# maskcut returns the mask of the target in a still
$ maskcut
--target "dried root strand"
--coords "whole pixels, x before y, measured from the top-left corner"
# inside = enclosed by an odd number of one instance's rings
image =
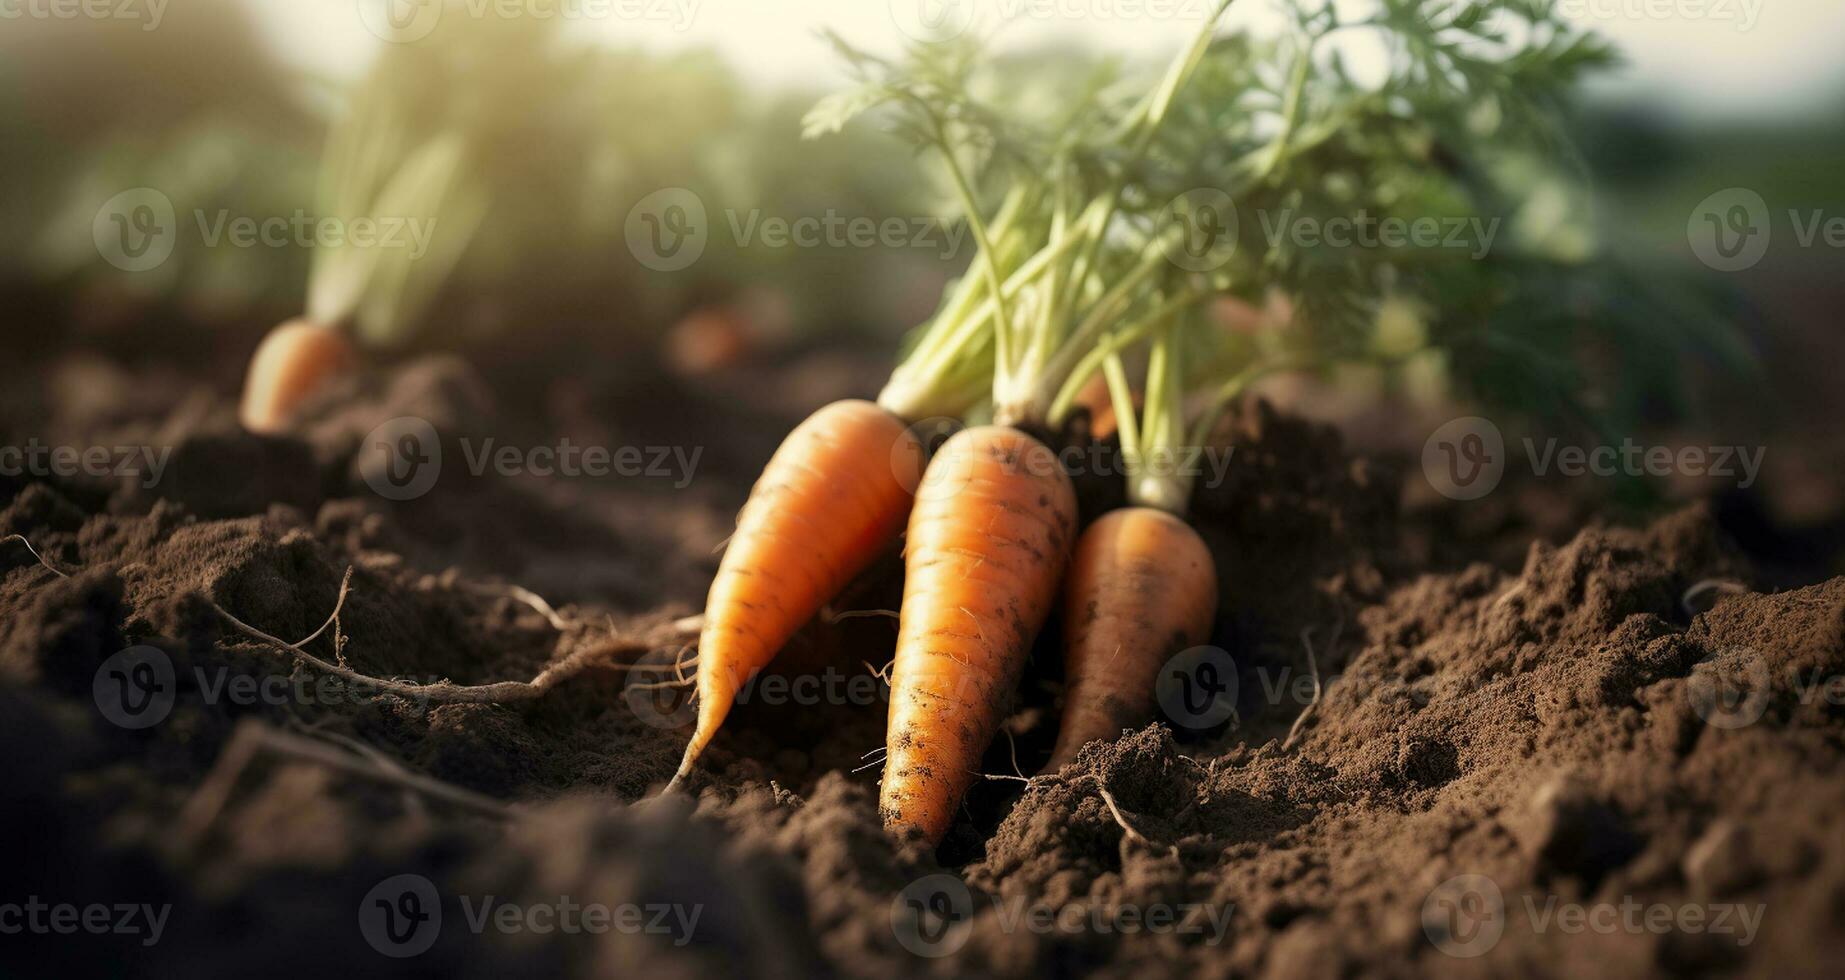
[[[646,652],[647,644],[617,639],[604,644],[583,647],[528,681],[505,681],[482,685],[458,685],[446,681],[427,684],[371,676],[317,656],[304,648],[335,625],[350,594],[353,569],[349,566],[342,580],[335,607],[321,627],[299,642],[288,642],[240,619],[214,600],[208,600],[209,605],[233,627],[255,639],[292,655],[296,660],[322,672],[336,676],[358,687],[404,698],[444,704],[475,703],[503,704],[530,701],[541,697],[564,680],[578,674],[610,654]]]
[[[1704,594],[1713,591],[1729,594],[1747,593],[1749,589],[1744,583],[1732,580],[1716,579],[1706,579],[1695,583],[1686,589],[1681,598],[1681,605],[1688,618],[1695,618],[1700,612],[1694,604],[1695,600]]]
[[[536,593],[517,585],[464,584],[460,587],[465,591],[478,595],[508,599],[526,606],[541,615],[558,632],[568,632],[574,624],[564,617],[546,600]]]
[[[1178,855],[1178,848],[1173,844],[1162,845],[1154,841],[1136,828],[1126,817],[1118,802],[1101,777],[1092,773],[1083,773],[1070,780],[1071,785],[1087,782],[1093,782],[1113,821],[1120,827],[1127,838],[1153,849],[1164,848],[1174,855]],[[1064,777],[1058,773],[1043,773],[1029,778],[1020,775],[977,773],[981,778],[988,780],[1018,782],[1029,786],[1040,781],[1051,782],[1061,782]]]
[[[1080,778],[1094,781],[1100,796],[1113,818],[1128,838],[1155,850],[1160,846],[1142,833],[1127,820],[1113,795],[1100,777],[1092,774],[1087,774]],[[1178,852],[1176,845],[1163,845],[1175,856]]]
[[[69,575],[52,564],[42,556],[27,538],[19,534],[12,534],[0,539],[0,544],[16,542],[23,546],[41,566],[61,578],[68,579]]]
[[[881,617],[896,621],[899,617],[898,611],[888,609],[876,608],[836,611],[829,606],[822,608],[821,619],[826,625],[833,625],[842,621],[859,618]]]
[[[1301,641],[1305,650],[1313,683],[1313,693],[1311,699],[1291,727],[1281,747],[1284,752],[1290,750],[1301,733],[1305,724],[1321,703],[1323,692],[1323,687],[1317,664],[1317,659],[1311,640],[1312,627],[1304,627],[1300,632]],[[1343,626],[1342,622],[1335,626],[1328,644],[1329,650],[1336,643]]]
[[[452,784],[408,771],[392,762],[386,762],[374,748],[361,756],[348,754],[322,740],[293,734],[249,718],[239,724],[213,768],[182,809],[169,848],[177,858],[192,854],[228,803],[243,773],[263,753],[294,761],[314,763],[382,785],[396,787],[423,797],[496,819],[509,819],[517,814],[517,807]]]

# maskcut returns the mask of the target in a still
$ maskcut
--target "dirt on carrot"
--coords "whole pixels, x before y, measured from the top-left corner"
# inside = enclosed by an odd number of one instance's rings
[[[1692,586],[1756,581],[1711,508],[1696,506],[1629,528],[1590,523],[1498,559],[1510,534],[1446,535],[1439,554],[1420,547],[1441,511],[1399,516],[1404,469],[1352,454],[1330,429],[1252,408],[1223,429],[1238,464],[1196,499],[1193,518],[1217,558],[1225,607],[1213,640],[1235,655],[1235,718],[1202,731],[1156,725],[1085,753],[1061,779],[981,781],[937,853],[892,844],[879,825],[875,763],[887,705],[870,672],[886,665],[896,629],[878,614],[810,624],[774,668],[790,684],[755,689],[708,752],[690,798],[641,803],[676,767],[686,734],[670,701],[632,697],[616,651],[531,704],[440,704],[341,688],[227,626],[209,603],[290,641],[311,634],[332,612],[346,567],[357,569],[338,623],[344,664],[369,676],[471,684],[520,679],[620,639],[670,661],[680,643],[674,621],[697,612],[735,509],[800,406],[753,411],[745,399],[655,388],[645,426],[571,432],[609,444],[705,445],[697,482],[544,479],[466,466],[484,438],[519,446],[592,415],[524,389],[493,389],[448,361],[368,377],[358,395],[308,421],[305,439],[265,440],[235,432],[235,404],[161,371],[64,361],[46,365],[0,399],[0,436],[173,449],[163,480],[0,477],[0,537],[23,534],[56,572],[13,543],[0,544],[0,829],[12,873],[1,901],[134,906],[133,929],[74,944],[54,933],[8,936],[0,951],[9,973],[105,974],[129,956],[149,973],[250,973],[293,962],[362,976],[397,967],[466,977],[537,971],[576,975],[1028,975],[1051,971],[1289,976],[1517,973],[1588,976],[1818,972],[1845,962],[1845,863],[1835,843],[1845,722],[1825,683],[1845,673],[1845,579],[1762,594]],[[442,476],[423,498],[393,502],[374,490],[361,457],[368,433],[404,415],[430,419],[443,441]],[[1035,772],[1055,737],[1058,635],[1046,629],[985,773]],[[111,657],[121,667],[168,665],[174,697],[157,723],[108,700]],[[895,609],[900,570],[894,558],[871,569],[834,611]],[[441,921],[393,933],[365,926],[413,892]],[[932,902],[969,911],[946,931],[905,929],[905,909]],[[869,370],[806,386],[812,403],[852,395]],[[608,929],[544,929],[592,904],[610,911]],[[244,460],[246,480],[187,479],[225,460]],[[839,693],[795,694],[831,668]],[[343,769],[299,748],[303,740],[349,760]],[[112,371],[118,385],[59,383]],[[543,596],[556,622],[508,586]]]

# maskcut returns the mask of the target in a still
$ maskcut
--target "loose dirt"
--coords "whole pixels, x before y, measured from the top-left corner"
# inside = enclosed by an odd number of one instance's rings
[[[1709,505],[1692,505],[1629,527],[1587,521],[1556,537],[1496,533],[1456,540],[1454,509],[1406,511],[1403,467],[1351,453],[1333,431],[1252,405],[1222,430],[1233,464],[1196,502],[1194,517],[1219,560],[1223,610],[1213,642],[1232,656],[1234,717],[1203,731],[1162,723],[1089,748],[1072,768],[1033,778],[1054,737],[1058,685],[1055,631],[1043,637],[1011,718],[948,841],[934,854],[886,839],[874,814],[885,705],[872,672],[888,661],[895,624],[876,614],[813,623],[714,746],[688,798],[651,799],[678,761],[687,716],[669,681],[736,506],[791,417],[737,401],[737,391],[656,390],[649,405],[510,403],[455,360],[419,362],[339,393],[298,440],[237,434],[229,401],[181,377],[71,359],[0,402],[0,444],[171,445],[165,477],[0,477],[0,536],[24,535],[52,568],[0,543],[0,827],[9,872],[0,901],[171,907],[159,932],[0,937],[0,961],[18,975],[509,974],[1008,976],[1095,971],[1117,975],[1819,975],[1845,966],[1845,855],[1835,827],[1845,796],[1845,578],[1768,593]],[[482,443],[554,446],[563,432],[579,444],[703,447],[697,477],[574,479],[469,471]],[[350,567],[353,586],[336,623],[308,649],[361,674],[419,683],[524,681],[569,660],[572,673],[542,698],[518,704],[455,704],[344,685],[233,628],[214,606],[289,641],[322,627]],[[376,493],[363,449],[382,422],[425,418],[441,436],[442,476],[426,495],[399,502]],[[441,921],[416,951],[375,928],[407,888],[426,888]],[[893,553],[837,604],[835,612],[894,608],[900,568]],[[593,929],[569,907],[634,905],[627,928]],[[853,393],[869,369],[803,376],[814,395]],[[167,699],[129,710],[151,675]],[[1087,488],[1086,517],[1109,504],[1107,488]],[[911,902],[967,913],[918,919]]]

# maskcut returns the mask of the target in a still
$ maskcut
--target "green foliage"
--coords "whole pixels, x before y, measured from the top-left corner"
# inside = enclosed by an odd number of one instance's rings
[[[1165,336],[1160,370],[1178,373],[1147,387],[1219,392],[1199,409],[1207,419],[1263,365],[1299,368],[1350,360],[1399,362],[1424,346],[1442,348],[1451,380],[1498,408],[1607,421],[1673,398],[1680,365],[1661,351],[1689,352],[1729,367],[1747,364],[1747,350],[1687,292],[1616,261],[1599,241],[1586,175],[1567,137],[1571,102],[1583,77],[1617,62],[1609,45],[1567,23],[1549,0],[1301,0],[1286,6],[1291,23],[1276,36],[1239,31],[1208,38],[1173,62],[1155,86],[1114,64],[1060,63],[1056,88],[1065,98],[1031,104],[1007,95],[1032,88],[974,40],[913,45],[899,61],[880,60],[835,41],[862,84],[821,103],[808,116],[809,133],[830,132],[875,109],[913,144],[932,149],[982,191],[970,222],[1008,191],[1051,203],[1034,235],[1039,254],[1065,250],[1020,289],[998,375],[1023,374],[1031,405],[1062,414],[1082,379],[1136,342]],[[1225,331],[1204,312],[1203,300],[1227,293],[1260,305],[1273,291],[1291,298],[1295,315],[1287,326],[1253,335]],[[1356,221],[1436,228],[1439,240],[1333,245],[1287,233]],[[1144,264],[1183,237],[1226,229],[1238,236],[1206,267]],[[1380,339],[1379,308],[1388,301],[1420,314],[1404,338]],[[1584,356],[1621,365],[1616,394],[1595,396]],[[1232,203],[1234,218],[1197,208],[1206,191]],[[1176,431],[1156,418],[1142,421],[1140,431]],[[1175,336],[1160,326],[1173,317],[1187,326]],[[1082,326],[1099,315],[1107,336]],[[1032,344],[1054,352],[1033,361]]]

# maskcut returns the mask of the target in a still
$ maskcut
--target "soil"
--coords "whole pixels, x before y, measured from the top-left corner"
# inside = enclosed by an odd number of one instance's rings
[[[1115,975],[1836,975],[1845,964],[1845,689],[1845,579],[1825,577],[1834,554],[1767,579],[1717,503],[1692,503],[1628,527],[1603,522],[1573,497],[1551,504],[1568,528],[1554,535],[1464,504],[1406,504],[1407,466],[1350,450],[1335,430],[1253,404],[1226,424],[1228,479],[1200,493],[1193,516],[1218,558],[1224,608],[1213,640],[1234,662],[1234,716],[1205,730],[1159,723],[1087,749],[1075,767],[1026,781],[1050,752],[1058,694],[1055,629],[1043,636],[1007,727],[950,837],[936,852],[885,837],[874,810],[884,709],[870,674],[889,659],[894,624],[878,614],[815,622],[776,664],[782,679],[821,679],[871,696],[761,697],[737,711],[686,796],[656,797],[683,749],[685,709],[671,691],[632,687],[672,676],[734,511],[781,434],[811,406],[873,387],[878,360],[799,358],[693,384],[640,365],[617,385],[494,388],[457,359],[425,359],[380,372],[327,400],[300,438],[261,439],[237,432],[229,389],[170,367],[54,355],[0,398],[0,445],[171,446],[164,477],[0,477],[0,534],[29,540],[0,544],[1,902],[169,908],[159,934],[25,931],[0,937],[0,970],[11,975],[263,975],[1015,976],[1093,972]],[[468,472],[481,443],[554,446],[565,434],[577,445],[698,448],[695,477],[567,478]],[[289,641],[313,634],[333,612],[348,568],[352,587],[332,628],[305,649],[367,676],[465,685],[525,680],[568,660],[567,676],[534,699],[478,704],[346,686],[232,625],[220,611]],[[373,491],[364,443],[385,420],[414,416],[441,434],[443,474],[425,496],[395,502]],[[145,728],[121,724],[136,665],[164,666],[170,709]],[[894,553],[836,603],[839,611],[892,609],[900,585]],[[381,897],[402,911],[440,911],[439,928],[412,931],[414,949],[377,936]],[[558,906],[640,906],[634,929],[571,927]],[[945,921],[910,914],[916,898],[972,911]],[[1086,517],[1110,504],[1105,482],[1083,489]],[[1665,926],[1597,928],[1617,914]],[[474,922],[485,900],[518,915]]]

